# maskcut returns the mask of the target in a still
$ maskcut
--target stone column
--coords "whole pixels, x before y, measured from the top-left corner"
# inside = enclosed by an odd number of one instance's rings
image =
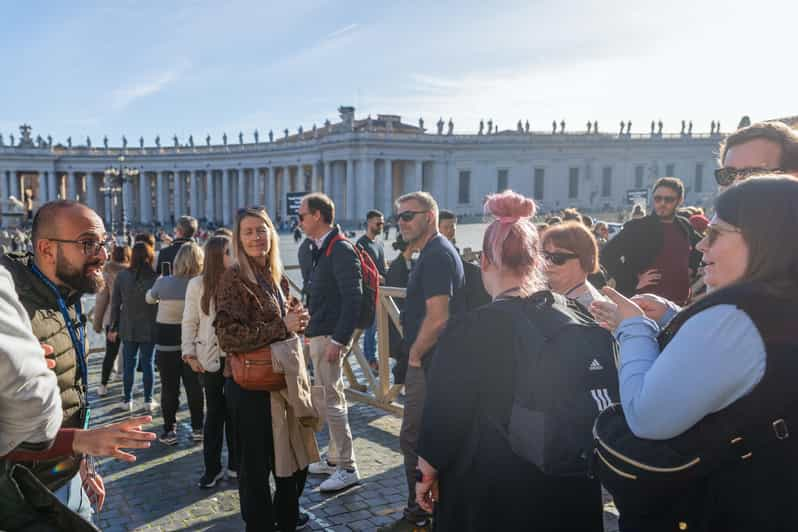
[[[323,193],[332,198],[333,196],[333,179],[332,172],[333,162],[328,160],[325,164],[325,169],[323,179]]]
[[[45,171],[45,178],[47,179],[48,187],[48,201],[53,201],[58,199],[58,195],[57,193],[58,189],[57,184],[58,183],[57,176],[55,172],[50,173]]]
[[[130,222],[134,216],[134,183],[128,176],[123,183],[123,192],[124,210],[125,218]],[[121,222],[124,223],[124,218]]]
[[[102,180],[103,186],[106,190],[103,192],[104,204],[104,218],[109,226],[113,222],[112,215],[112,193],[108,190],[111,186],[111,179],[109,175],[103,174],[103,178]]]
[[[274,218],[276,211],[274,184],[274,167],[268,167],[265,169],[264,182],[264,206],[271,217]]]
[[[3,212],[11,212],[12,210],[10,202],[8,202],[9,192],[9,178],[6,169],[0,169],[0,201],[4,202]],[[5,227],[5,218],[0,216],[0,226]]]
[[[237,208],[246,208],[248,204],[246,180],[246,169],[240,168],[236,171],[238,178],[238,191]]]
[[[433,168],[434,169],[433,176],[433,181],[431,193],[437,198],[441,205],[441,209],[447,203],[446,198],[447,191],[446,190],[446,174],[447,170],[445,161],[435,161]]]
[[[253,191],[254,201],[253,205],[263,206],[265,207],[262,197],[262,182],[261,169],[256,167],[252,169],[252,185]]]
[[[175,220],[184,214],[185,196],[185,188],[182,173],[178,170],[173,171],[174,185],[174,214]]]
[[[415,160],[415,173],[413,185],[409,192],[421,191],[423,188],[423,160]]]
[[[320,189],[318,181],[319,176],[318,175],[318,162],[314,161],[312,164],[311,173],[311,187],[313,189],[309,192],[316,192]]]
[[[22,194],[19,175],[18,177],[17,171],[13,169],[9,171],[9,193],[22,202]]]
[[[157,215],[158,220],[162,225],[166,223],[168,219],[168,213],[169,207],[168,203],[167,175],[167,171],[159,171],[157,174],[157,197],[156,201],[157,205]]]
[[[67,173],[67,199],[72,200],[77,200],[77,175],[75,171],[71,171]]]
[[[358,162],[357,189],[357,207],[361,212],[357,213],[363,217],[367,211],[376,207],[375,202],[374,159],[364,158]],[[383,212],[386,218],[390,216],[391,212]]]
[[[46,203],[48,200],[48,193],[47,174],[44,172],[39,172],[38,179],[39,184],[38,189],[38,194],[37,199],[40,205]]]
[[[139,222],[142,224],[150,224],[152,220],[152,196],[149,173],[145,171],[141,171],[139,178]]]
[[[198,219],[204,217],[200,211],[199,177],[199,170],[191,170],[190,195],[190,212],[192,216]]]
[[[280,206],[280,213],[283,220],[287,219],[287,209],[288,205],[287,200],[287,193],[291,191],[290,184],[290,174],[291,174],[289,166],[283,166],[281,198],[279,198]]]
[[[213,170],[205,170],[206,180],[206,203],[205,207],[206,211],[206,218],[208,222],[216,222],[215,211],[215,190],[214,185]]]
[[[232,222],[232,207],[230,193],[231,177],[234,170],[229,169],[222,171],[222,216],[223,224],[229,227]]]
[[[357,190],[355,180],[355,161],[349,158],[346,162],[346,192],[345,197],[346,215],[346,219],[350,221],[357,220],[358,216],[357,208],[362,210],[362,206],[356,208],[356,200]]]
[[[97,188],[95,182],[94,177],[92,172],[86,172],[85,176],[87,193],[87,198],[88,206],[96,212],[98,211],[99,204],[98,206]]]
[[[384,166],[383,176],[384,188],[383,207],[382,209],[383,213],[388,213],[393,211],[393,160],[389,159],[384,159]]]

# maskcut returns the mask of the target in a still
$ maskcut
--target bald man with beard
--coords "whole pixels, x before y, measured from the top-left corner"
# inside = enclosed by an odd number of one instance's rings
[[[39,342],[52,346],[63,415],[62,428],[83,428],[87,422],[87,344],[85,334],[86,317],[82,314],[81,295],[96,293],[103,287],[103,267],[108,258],[111,242],[100,217],[90,208],[77,202],[61,200],[42,205],[34,218],[32,232],[33,254],[8,254],[0,258],[0,262],[11,274],[20,300],[30,319],[33,333]],[[104,487],[99,476],[90,478],[83,456],[72,456],[34,462],[28,465],[36,476],[64,503],[90,521],[92,513],[89,496],[99,501],[104,495]]]

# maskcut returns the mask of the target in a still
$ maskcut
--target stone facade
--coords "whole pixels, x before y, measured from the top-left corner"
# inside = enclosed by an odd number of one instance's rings
[[[112,209],[118,216],[119,206],[111,202],[124,202],[126,217],[136,223],[169,225],[180,215],[189,214],[203,220],[230,226],[239,208],[262,204],[275,216],[285,217],[288,192],[324,191],[335,200],[339,221],[360,221],[368,209],[377,208],[391,214],[393,201],[402,193],[422,189],[434,194],[440,205],[462,215],[480,214],[483,196],[508,187],[538,200],[543,212],[573,206],[587,210],[626,208],[626,190],[649,187],[657,177],[672,175],[684,180],[689,204],[703,204],[717,192],[712,174],[721,134],[665,134],[658,132],[644,134],[583,132],[507,130],[483,134],[456,134],[440,120],[435,132],[406,124],[396,115],[380,115],[376,118],[354,119],[354,108],[341,108],[341,122],[291,134],[255,136],[256,142],[215,145],[211,143],[168,146],[110,147],[85,145],[72,147],[44,142],[0,146],[0,198],[22,198],[29,189],[35,204],[59,198],[82,200],[108,219]],[[111,194],[106,169],[118,165],[122,155],[126,166],[139,170],[139,175],[124,182],[122,194]]]

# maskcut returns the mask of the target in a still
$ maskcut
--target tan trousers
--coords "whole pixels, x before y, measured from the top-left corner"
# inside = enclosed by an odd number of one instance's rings
[[[342,357],[332,363],[328,362],[324,353],[331,341],[330,336],[319,336],[310,338],[310,353],[314,371],[314,380],[316,385],[324,386],[326,397],[327,416],[330,438],[327,458],[330,462],[335,464],[340,468],[355,468],[355,460],[352,435],[348,419],[348,412],[344,391],[342,365]]]

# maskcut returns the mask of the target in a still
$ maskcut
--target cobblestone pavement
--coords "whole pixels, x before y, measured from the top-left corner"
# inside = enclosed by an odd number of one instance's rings
[[[203,471],[202,446],[192,441],[184,393],[178,418],[178,444],[170,447],[154,442],[151,448],[137,452],[137,460],[134,465],[107,459],[101,461],[101,470],[108,493],[104,509],[98,516],[98,525],[103,531],[148,530],[239,531],[245,528],[240,516],[237,486],[235,480],[223,480],[212,490],[199,490],[196,484]],[[405,500],[405,483],[398,441],[400,419],[369,406],[353,404],[349,413],[358,465],[362,479],[362,483],[340,494],[323,495],[317,490],[322,478],[310,477],[300,503],[303,510],[311,515],[310,530],[349,531],[374,530],[400,517]],[[118,378],[110,383],[108,395],[100,399],[92,392],[93,425],[122,420],[125,414],[121,407],[122,382]],[[90,362],[90,380],[92,390],[99,384],[102,353],[92,355]],[[142,408],[141,374],[137,372],[133,401]],[[605,512],[605,530],[614,532],[618,529],[611,512]],[[155,412],[152,430],[159,432],[162,421],[159,410]],[[327,444],[327,434],[322,432],[318,437],[323,451]],[[161,397],[156,373],[156,398]]]

